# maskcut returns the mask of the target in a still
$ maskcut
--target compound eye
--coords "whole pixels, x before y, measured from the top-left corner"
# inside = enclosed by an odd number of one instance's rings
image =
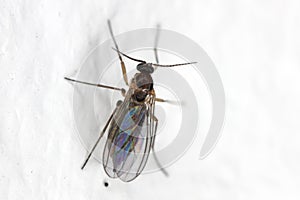
[[[148,63],[140,63],[137,65],[137,69],[138,71],[150,74],[154,72],[154,67],[153,69],[152,64]]]

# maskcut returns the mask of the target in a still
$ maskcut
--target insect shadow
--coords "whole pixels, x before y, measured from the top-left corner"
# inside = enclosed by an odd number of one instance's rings
[[[161,165],[155,152],[154,146],[158,123],[158,119],[155,115],[155,102],[162,102],[171,103],[171,101],[156,97],[155,90],[153,86],[153,80],[151,74],[159,67],[173,67],[194,64],[197,62],[192,62],[168,65],[159,64],[158,54],[157,50],[160,28],[158,25],[155,38],[153,51],[155,56],[156,63],[149,63],[145,61],[131,57],[120,51],[114,36],[110,20],[108,20],[108,28],[114,44],[114,49],[118,55],[122,71],[123,79],[128,88],[127,89],[106,85],[86,82],[65,77],[65,79],[69,81],[107,89],[120,91],[124,98],[123,101],[119,100],[101,132],[96,142],[90,151],[81,169],[85,167],[103,135],[107,132],[108,135],[103,152],[102,161],[104,169],[107,175],[112,178],[118,178],[125,182],[132,181],[141,174],[147,162],[151,149],[153,154],[155,162],[164,174],[168,176],[167,172]],[[136,68],[138,72],[134,76],[129,83],[125,64],[123,60],[123,56],[131,60],[138,62]]]

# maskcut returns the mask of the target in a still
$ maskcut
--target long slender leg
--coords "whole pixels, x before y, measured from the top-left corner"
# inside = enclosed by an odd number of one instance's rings
[[[160,26],[158,23],[157,28],[154,44],[154,52],[156,63],[159,64],[158,54],[157,49],[159,38],[160,30]],[[154,66],[154,69],[158,68],[156,67],[158,66]]]
[[[117,106],[114,110],[107,122],[100,134],[96,142],[88,155],[84,163],[81,168],[83,170],[89,160],[91,156],[98,144],[104,134],[112,119],[114,115],[115,114],[118,107],[118,105],[120,105],[119,101],[117,104]]]
[[[155,101],[158,102],[162,102],[169,103],[174,105],[178,105],[181,103],[178,101],[172,100],[168,100],[160,98],[155,98]]]
[[[109,89],[121,91],[122,95],[124,96],[126,92],[127,91],[123,88],[119,88],[111,86],[101,84],[97,84],[86,82],[73,79],[65,77],[64,78],[69,81],[83,84],[93,86],[104,88]]]
[[[154,148],[156,133],[157,132],[158,120],[154,115],[151,115],[151,116],[155,123],[153,141],[151,145],[152,150],[154,158],[156,162],[156,163],[165,176],[169,176],[168,172],[163,168],[159,161],[155,151]]]
[[[127,84],[125,85],[129,85],[128,83],[128,79],[126,69],[126,67],[123,61],[120,52],[119,54],[119,49],[113,33],[113,32],[110,20],[108,20],[108,25],[110,33],[111,36],[114,43],[115,47],[118,51],[116,52],[118,52],[118,56],[120,61],[122,71],[124,82]]]

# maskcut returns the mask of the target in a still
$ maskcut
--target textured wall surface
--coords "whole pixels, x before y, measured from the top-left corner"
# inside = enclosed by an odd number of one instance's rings
[[[299,120],[300,107],[299,103],[300,47],[300,2],[295,0],[215,1],[196,0],[192,1],[169,0],[165,1],[125,1],[91,0],[85,1],[1,0],[0,7],[0,193],[0,199],[172,199],[239,199],[243,200],[264,199],[300,199]],[[171,177],[166,178],[159,172],[141,176],[133,182],[125,184],[117,180],[108,179],[99,163],[92,161],[86,170],[81,172],[80,168],[86,153],[76,134],[72,111],[72,99],[73,87],[61,77],[74,73],[86,55],[96,44],[109,38],[106,23],[107,17],[112,19],[116,34],[139,28],[154,27],[158,21],[164,28],[176,31],[185,35],[201,45],[213,60],[223,81],[227,98],[226,120],[221,139],[212,153],[205,160],[198,160],[200,142],[196,140],[194,144],[179,161],[168,168]],[[103,185],[103,180],[108,180],[110,185],[107,189]]]

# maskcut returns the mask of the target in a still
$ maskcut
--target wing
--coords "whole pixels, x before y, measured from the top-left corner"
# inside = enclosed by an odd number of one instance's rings
[[[103,154],[103,165],[106,173],[113,178],[119,178],[123,181],[128,182],[136,178],[143,170],[148,159],[149,153],[154,140],[153,133],[153,121],[151,115],[154,110],[154,98],[150,97],[150,102],[133,106],[129,99],[125,100],[122,104],[116,118],[113,119],[110,127],[108,137]]]

